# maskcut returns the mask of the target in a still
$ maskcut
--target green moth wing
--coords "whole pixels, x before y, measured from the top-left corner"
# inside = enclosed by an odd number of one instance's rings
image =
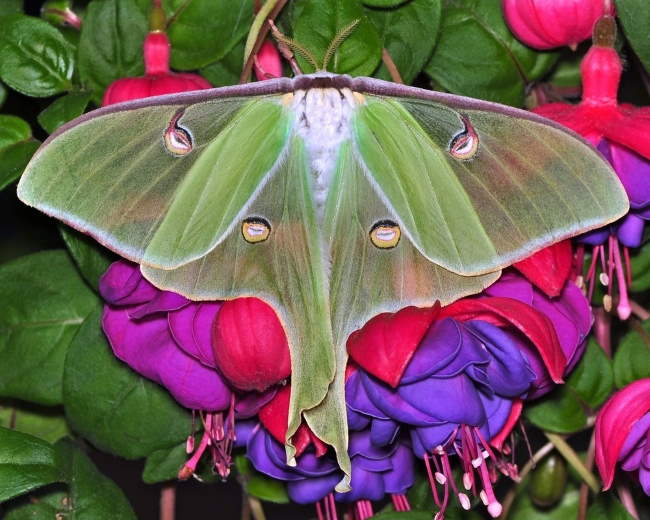
[[[404,231],[423,254],[434,263],[464,276],[487,273],[511,264],[550,244],[617,219],[627,211],[628,203],[625,191],[610,167],[594,150],[579,139],[539,118],[520,117],[521,111],[495,110],[491,104],[476,102],[452,106],[433,100],[366,96],[366,102],[360,105],[353,120],[354,141],[369,177],[377,190],[395,212]]]

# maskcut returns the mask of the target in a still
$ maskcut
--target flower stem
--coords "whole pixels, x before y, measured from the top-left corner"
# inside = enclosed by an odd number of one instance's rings
[[[176,488],[175,482],[171,482],[164,485],[161,490],[160,497],[160,520],[175,520],[175,514]]]
[[[589,499],[588,486],[584,481],[580,487],[579,501],[578,520],[585,520],[587,515],[588,497]],[[585,464],[586,467],[590,472],[593,468],[595,453],[595,433],[592,431],[591,437],[586,457]]]
[[[598,493],[600,490],[600,486],[597,479],[589,469],[585,465],[575,452],[562,436],[548,432],[544,432],[545,435],[565,459],[576,471],[594,493]]]
[[[594,329],[596,340],[608,357],[611,358],[612,353],[611,338],[611,317],[607,311],[604,308],[600,307],[594,310],[594,316],[595,324]]]
[[[391,77],[392,81],[396,83],[403,84],[403,80],[396,65],[389,52],[386,48],[382,48],[382,60],[388,71]]]
[[[625,484],[619,484],[617,487],[617,492],[620,500],[622,504],[630,515],[634,520],[639,520],[639,514],[635,504],[632,496],[629,490]]]

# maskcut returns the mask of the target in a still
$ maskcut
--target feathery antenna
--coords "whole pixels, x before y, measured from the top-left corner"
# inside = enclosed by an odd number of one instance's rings
[[[294,40],[281,33],[272,20],[268,20],[274,38],[301,55],[313,66],[315,71],[319,71],[319,68],[316,60],[312,53]]]
[[[322,70],[326,70],[328,64],[331,59],[338,48],[342,43],[352,32],[360,22],[360,19],[356,19],[345,27],[339,31],[328,47],[323,60]]]

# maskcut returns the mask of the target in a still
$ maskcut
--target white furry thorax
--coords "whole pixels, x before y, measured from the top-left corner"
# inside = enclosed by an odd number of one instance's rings
[[[310,160],[314,177],[314,198],[319,214],[322,214],[336,164],[340,144],[351,137],[350,121],[353,110],[358,103],[350,89],[346,88],[339,89],[331,88],[312,88],[305,90],[295,90],[291,105],[295,113],[298,134],[303,138]]]

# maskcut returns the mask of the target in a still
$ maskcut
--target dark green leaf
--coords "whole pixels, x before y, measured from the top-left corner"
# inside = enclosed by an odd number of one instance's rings
[[[0,83],[0,107],[2,107],[3,106],[7,96],[7,90],[4,84]]]
[[[362,0],[363,4],[368,6],[373,7],[387,8],[396,7],[409,1],[407,0]]]
[[[20,142],[10,146],[0,149],[0,191],[19,178],[29,161],[40,145],[39,141],[32,139],[26,141]]]
[[[191,429],[190,414],[179,406],[162,387],[141,377],[114,356],[99,325],[100,315],[98,310],[88,319],[71,344],[66,359],[64,377],[64,401],[68,419],[72,427],[101,449],[128,458],[137,458],[146,456],[157,450],[176,445],[185,439]]]
[[[580,399],[594,409],[604,402],[612,391],[614,381],[613,374],[612,364],[596,341],[591,339],[588,344],[583,357],[567,381],[567,384],[570,386]]]
[[[2,520],[57,520],[66,518],[65,514],[69,513],[69,508],[70,504],[67,492],[67,486],[64,484],[51,484],[2,505],[7,512]]]
[[[526,86],[546,73],[557,59],[557,53],[537,52],[516,40],[507,27],[503,19],[500,0],[449,0],[445,9],[437,43],[432,56],[425,70],[437,85],[451,92],[519,106],[523,105]]]
[[[241,41],[222,59],[205,67],[200,70],[201,74],[216,87],[238,84],[242,68],[244,53],[244,42]]]
[[[23,402],[5,400],[0,402],[0,426],[12,429],[35,436],[48,442],[52,443],[67,435],[69,431],[64,417],[62,408],[58,407],[45,407]]]
[[[176,479],[179,471],[181,469],[188,457],[186,450],[186,443],[184,442],[171,448],[166,448],[154,451],[147,457],[145,467],[143,471],[142,480],[146,483],[151,484]]]
[[[48,97],[70,89],[74,67],[74,48],[66,41],[58,30],[43,20],[22,15],[12,15],[0,20],[0,76],[4,82],[12,88],[26,95],[34,97]]]
[[[0,3],[0,16],[2,16],[19,13],[23,13],[23,0],[3,0]]]
[[[133,0],[93,0],[88,6],[82,27],[79,48],[79,70],[82,83],[93,91],[93,100],[100,105],[104,90],[109,84],[119,78],[142,75],[144,71],[143,58],[143,41],[148,29],[147,20]]]
[[[312,53],[320,66],[328,47],[340,31],[356,20],[361,20],[354,30],[341,44],[328,65],[328,70],[337,73],[363,76],[372,74],[380,63],[382,46],[378,31],[365,15],[360,0],[308,0],[297,4],[293,12],[293,38]],[[303,72],[312,72],[313,66],[308,64],[301,56],[297,57]]]
[[[405,83],[411,83],[424,66],[431,55],[436,41],[441,17],[441,0],[411,0],[394,9],[367,9],[366,13],[378,30],[383,47],[387,49]],[[374,76],[387,80],[392,79],[385,65],[383,63]],[[364,1],[367,5],[379,5],[383,2],[369,3]]]
[[[82,452],[72,441],[65,439],[57,443],[56,449],[65,479],[69,486],[69,497],[72,509],[69,516],[75,520],[110,520],[117,519],[124,520],[137,519],[128,501],[119,487],[113,482],[98,471],[87,455]]]
[[[650,242],[647,242],[631,256],[631,262],[632,282],[630,289],[635,292],[641,292],[650,289]]]
[[[547,81],[555,87],[564,88],[579,88],[581,84],[580,63],[585,55],[574,51],[567,50],[561,54],[561,56]]]
[[[31,138],[32,132],[28,123],[19,117],[11,115],[0,114],[0,149]]]
[[[566,492],[557,506],[549,509],[543,508],[539,508],[532,503],[528,493],[524,492],[519,493],[508,516],[512,520],[565,520],[577,518],[579,493],[578,488],[572,487]]]
[[[49,133],[53,133],[58,127],[71,120],[83,114],[90,100],[90,93],[82,92],[75,92],[63,96],[57,99],[40,113],[37,118],[40,125]]]
[[[621,388],[639,379],[650,377],[650,321],[645,321],[623,337],[614,356],[614,361],[613,365],[614,373],[614,378],[617,388]]]
[[[54,447],[42,440],[26,434],[5,428],[0,428],[0,502],[22,494],[38,487],[62,480]]]
[[[62,250],[42,252],[23,257],[0,266],[0,355],[0,395],[48,405],[62,403],[62,380],[64,359],[69,346],[82,324],[99,304],[97,298],[80,277],[67,253]]]
[[[622,25],[625,34],[635,52],[645,67],[646,71],[650,71],[650,39],[648,39],[648,27],[650,27],[650,11],[646,0],[616,0],[616,13]]]
[[[587,520],[632,520],[632,516],[627,511],[620,501],[615,498],[611,493],[597,495],[587,512]]]
[[[171,63],[174,68],[181,70],[189,70],[204,67],[225,57],[235,45],[243,39],[249,30],[253,17],[253,2],[237,0],[221,0],[217,3],[212,0],[194,0],[190,3],[185,0],[173,0],[169,3],[173,10],[178,12],[169,26],[168,31],[172,46],[172,52]]]
[[[235,464],[240,477],[240,480],[246,492],[250,495],[269,502],[281,504],[285,504],[289,502],[289,498],[285,486],[283,482],[269,477],[260,473],[255,470],[245,455],[239,455],[235,457]]]
[[[556,389],[548,395],[538,400],[531,403],[525,410],[525,415],[532,423],[541,428],[547,430],[560,433],[571,433],[579,430],[585,427],[587,420],[585,413],[580,403],[574,394],[564,386]]]
[[[93,239],[62,224],[59,228],[62,237],[83,278],[88,282],[93,289],[98,290],[99,280],[109,266],[116,258],[114,254],[100,245]]]

